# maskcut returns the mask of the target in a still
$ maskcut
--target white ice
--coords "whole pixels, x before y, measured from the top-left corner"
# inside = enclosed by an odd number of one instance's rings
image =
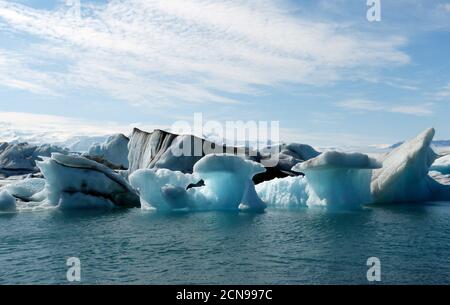
[[[116,166],[121,168],[127,169],[129,165],[128,158],[128,147],[129,139],[122,134],[118,134],[108,137],[105,143],[101,144],[96,143],[91,146],[87,154],[92,157],[98,157],[102,158]]]
[[[290,209],[302,208],[307,206],[307,201],[309,197],[307,190],[307,184],[305,179],[299,176],[299,177],[276,178],[272,180],[263,182],[257,185],[256,186],[256,191],[259,196],[268,206],[273,208]]]
[[[213,209],[222,210],[263,210],[266,205],[257,195],[252,179],[254,175],[264,172],[265,168],[261,164],[244,159],[236,155],[220,154],[211,154],[204,157],[194,165],[194,175],[184,174],[167,170],[140,170],[130,176],[130,181],[133,186],[139,189],[142,200],[158,209],[180,209],[209,210]],[[204,182],[204,186],[186,189],[187,184],[198,182],[201,178]]]
[[[447,155],[437,159],[432,165],[430,169],[431,171],[435,171],[439,172],[444,175],[446,175],[450,174],[450,154],[448,155]]]
[[[371,193],[374,203],[413,202],[424,201],[433,199],[434,188],[438,188],[437,184],[432,178],[428,176],[429,169],[437,155],[430,147],[433,138],[435,133],[435,129],[431,128],[426,130],[413,139],[406,142],[392,151],[381,159],[382,164],[382,168],[375,170],[372,176],[371,183]]]
[[[294,166],[292,170],[305,173],[305,179],[308,186],[307,190],[309,194],[308,205],[312,205],[317,204],[321,205],[346,206],[358,205],[371,202],[370,185],[372,169],[381,167],[377,161],[364,154],[358,153],[348,153],[333,151],[327,151],[317,157]]]
[[[411,140],[403,144],[377,161],[363,154],[353,153],[327,152],[315,158],[297,165],[292,170],[300,171],[306,174],[305,178],[299,177],[277,179],[263,183],[257,186],[258,194],[271,206],[287,206],[291,202],[295,204],[305,204],[309,206],[322,205],[329,207],[335,207],[342,206],[351,207],[374,203],[416,202],[431,200],[450,200],[450,186],[441,184],[429,176],[429,169],[436,156],[430,145],[435,132],[431,127]]]
[[[166,185],[170,185],[180,187],[184,190],[190,183],[196,183],[201,179],[195,176],[197,175],[187,174],[177,171],[173,171],[166,169],[140,169],[131,174],[129,178],[130,184],[139,192],[141,200],[141,208],[146,209],[155,208],[160,210],[171,209],[163,197],[161,189]]]
[[[45,158],[44,161],[38,162],[38,166],[45,177],[45,188],[38,196],[44,194],[46,203],[64,209],[89,208],[109,208],[117,206],[139,206],[139,199],[135,192],[124,178],[119,175],[105,166],[90,160],[77,156],[67,156],[54,153],[51,158]]]
[[[4,189],[8,191],[12,195],[17,198],[24,200],[32,200],[33,196],[43,190],[45,186],[45,179],[39,178],[26,178],[28,179],[21,180],[8,185]]]

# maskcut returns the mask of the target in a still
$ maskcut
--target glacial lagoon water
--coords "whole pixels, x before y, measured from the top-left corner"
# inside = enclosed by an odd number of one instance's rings
[[[8,214],[0,214],[0,284],[68,284],[66,260],[70,257],[78,257],[81,262],[81,284],[329,284],[368,284],[366,277],[368,257],[378,257],[381,261],[381,284],[450,284],[450,202],[410,204],[369,207],[355,211],[327,211],[319,209],[308,209],[292,211],[270,210],[260,214],[221,212],[194,212],[158,213],[134,209],[109,212],[90,211],[62,212],[57,210]]]

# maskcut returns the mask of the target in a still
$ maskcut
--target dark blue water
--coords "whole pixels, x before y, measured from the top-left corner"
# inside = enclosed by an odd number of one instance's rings
[[[61,283],[66,284],[66,258],[77,257],[81,260],[81,283],[162,284],[322,284],[337,283],[342,284],[359,283],[366,284],[367,258],[374,256],[381,259],[381,283],[450,284],[450,203],[428,203],[430,204],[371,207],[359,211],[345,212],[329,212],[321,210],[308,209],[297,211],[282,211],[270,210],[262,214],[251,214],[218,212],[161,214],[141,211],[137,209],[104,213],[83,211],[68,213],[57,211],[36,212],[0,215],[0,283]]]

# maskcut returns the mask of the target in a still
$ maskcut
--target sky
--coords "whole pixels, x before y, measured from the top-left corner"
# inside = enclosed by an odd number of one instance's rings
[[[78,0],[28,0],[0,1],[0,141],[18,135],[45,135],[60,138],[76,135],[96,135],[130,131],[135,126],[147,129],[168,127],[178,120],[192,121],[195,113],[202,113],[204,120],[229,121],[279,121],[282,140],[306,143],[319,146],[389,144],[413,137],[427,127],[436,127],[436,139],[450,139],[450,0],[381,0],[381,21],[368,22],[366,0],[247,0],[136,0],[122,1]]]

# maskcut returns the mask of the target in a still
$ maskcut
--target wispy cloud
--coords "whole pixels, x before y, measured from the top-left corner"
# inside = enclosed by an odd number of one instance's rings
[[[156,128],[167,128],[167,126],[146,125],[141,123],[136,123],[127,125],[114,122],[96,122],[74,118],[61,116],[38,114],[15,112],[0,112],[0,142],[22,141],[33,143],[57,143],[64,142],[73,137],[86,136],[99,136],[110,135],[116,133],[130,134],[134,126],[150,131]]]
[[[383,103],[365,99],[351,99],[353,100],[348,100],[337,103],[338,107],[365,112],[379,112],[398,113],[408,115],[421,116],[434,114],[432,109],[433,103],[415,104],[393,104]]]
[[[344,79],[354,71],[408,63],[409,57],[399,49],[407,41],[402,37],[378,37],[350,28],[343,29],[331,22],[306,20],[289,12],[286,2],[279,0],[246,1],[180,0],[140,0],[126,1],[112,0],[102,6],[82,1],[81,17],[65,6],[52,10],[36,9],[9,1],[0,1],[0,27],[12,33],[30,35],[38,41],[25,47],[2,52],[14,52],[14,56],[2,56],[0,52],[0,70],[23,71],[14,75],[4,73],[1,84],[37,93],[60,92],[69,89],[96,89],[110,96],[135,104],[167,107],[182,103],[210,103],[233,104],[240,102],[230,97],[229,93],[256,94],[263,86],[275,86],[283,83],[306,84],[324,84]],[[15,57],[27,58],[18,62],[11,59]],[[59,67],[56,71],[51,68],[56,61]],[[39,67],[34,66],[35,61],[42,63]]]
[[[50,76],[44,72],[30,69],[26,62],[28,61],[24,56],[0,49],[0,84],[7,87],[24,90],[34,93],[52,95],[58,95],[51,88],[55,86],[59,79]]]
[[[434,94],[434,95],[437,100],[448,99],[450,98],[450,83],[449,83]]]

